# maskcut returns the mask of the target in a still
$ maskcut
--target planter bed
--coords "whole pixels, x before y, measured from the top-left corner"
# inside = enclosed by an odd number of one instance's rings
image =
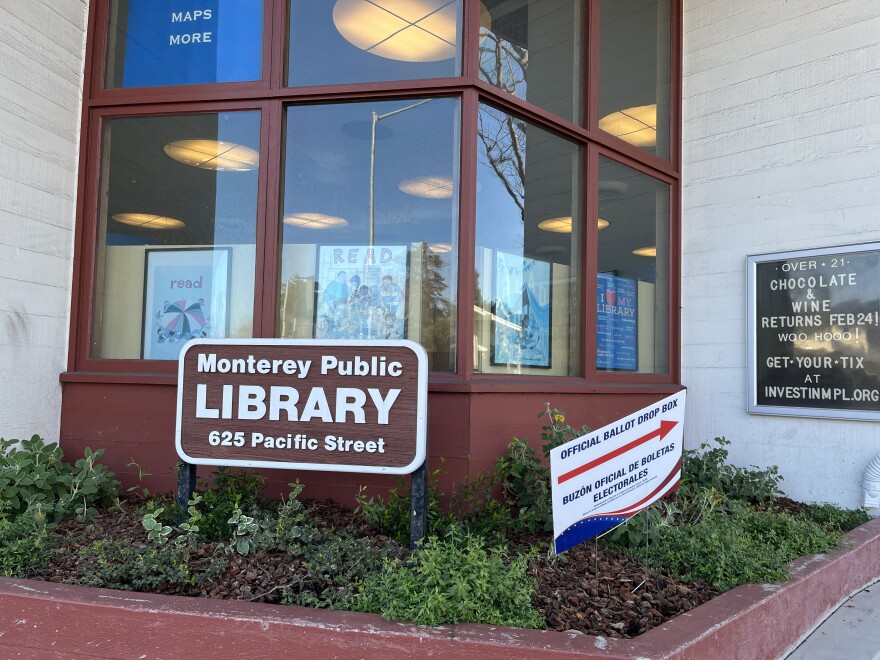
[[[880,578],[880,518],[867,523],[843,536],[839,550],[792,561],[790,582],[779,585],[745,585],[732,590],[634,639],[611,639],[580,634],[525,630],[470,624],[432,628],[389,622],[374,615],[230,601],[221,601],[106,590],[28,580],[0,579],[0,646],[9,657],[165,658],[186,656],[190,660],[218,656],[264,658],[282,657],[337,658],[342,657],[381,658],[396,657],[491,658],[594,658],[598,659],[673,658],[700,660],[714,656],[728,659],[775,658],[791,650],[844,600]]]

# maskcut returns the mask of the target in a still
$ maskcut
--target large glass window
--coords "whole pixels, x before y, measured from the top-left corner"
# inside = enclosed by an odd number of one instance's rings
[[[101,149],[102,167],[97,238],[94,304],[91,339],[91,356],[96,358],[176,360],[186,339],[204,337],[247,337],[252,336],[260,113],[254,111],[204,114],[109,119],[105,122]]]
[[[290,0],[288,84],[298,86],[446,77],[460,75],[460,0]]]
[[[599,214],[597,320],[597,350],[596,365],[598,370],[647,373],[668,373],[669,273],[669,185],[604,157],[600,159],[599,182]]]
[[[109,88],[249,81],[260,80],[263,48],[263,0],[114,0],[111,5],[105,86]]]
[[[100,0],[90,16],[107,42],[91,46],[107,56],[90,71],[105,84],[85,101],[87,137],[100,130],[100,145],[88,142],[84,207],[98,212],[81,218],[94,251],[82,253],[84,294],[94,301],[76,331],[76,365],[99,370],[88,358],[175,360],[185,338],[267,336],[327,339],[412,339],[425,346],[433,372],[453,373],[462,364],[483,375],[579,377],[604,382],[637,382],[627,374],[650,374],[641,382],[670,383],[678,365],[670,364],[671,299],[675,292],[670,197],[679,185],[670,128],[673,31],[681,26],[669,0]],[[120,368],[168,373],[172,364]]]
[[[414,339],[426,347],[432,371],[453,371],[455,358],[459,134],[459,103],[457,99],[439,98],[288,107],[286,113],[281,263],[277,335],[283,337],[333,339]]]
[[[602,0],[600,10],[600,73],[599,128],[663,158],[669,158],[670,86],[670,15],[669,0]]]
[[[480,47],[480,78],[506,92],[540,106],[565,119],[577,123],[581,122],[582,108],[582,49],[583,3],[575,0],[484,0],[481,6]]]
[[[580,370],[579,293],[579,246],[582,240],[580,198],[580,150],[575,144],[488,105],[479,107],[477,189],[474,370],[481,373],[524,373],[544,375],[578,375]]]

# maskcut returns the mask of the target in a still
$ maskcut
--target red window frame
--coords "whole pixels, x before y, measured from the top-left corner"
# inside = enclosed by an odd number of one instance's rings
[[[456,373],[431,373],[431,390],[470,392],[531,392],[536,391],[583,392],[670,391],[680,379],[680,335],[681,87],[681,0],[670,0],[671,23],[670,72],[670,160],[662,159],[598,129],[599,33],[600,0],[584,0],[584,114],[582,126],[555,116],[536,105],[507,94],[478,78],[479,0],[464,0],[461,77],[306,87],[284,87],[287,46],[287,0],[264,0],[263,74],[260,81],[161,87],[104,89],[104,79],[110,0],[94,0],[89,8],[74,251],[68,372],[62,375],[62,381],[174,384],[177,365],[173,362],[92,358],[90,352],[100,172],[100,142],[105,120],[118,117],[243,110],[261,111],[261,143],[254,308],[254,336],[274,337],[277,309],[283,113],[288,104],[457,95],[461,100],[461,140]],[[580,144],[582,152],[584,226],[581,267],[581,377],[538,377],[473,374],[473,354],[469,347],[474,325],[473,310],[477,148],[477,112],[483,101]],[[602,372],[596,370],[595,307],[592,292],[596,288],[598,195],[598,167],[600,155],[670,185],[668,374]]]

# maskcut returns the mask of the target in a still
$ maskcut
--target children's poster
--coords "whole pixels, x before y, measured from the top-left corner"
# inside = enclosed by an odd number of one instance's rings
[[[167,249],[147,250],[145,254],[145,291],[144,295],[142,353],[143,359],[177,360],[182,347],[189,339],[226,338],[229,300],[230,248],[214,249]]]
[[[402,339],[406,336],[407,284],[407,266],[408,250],[406,246],[322,246],[319,248],[315,338],[320,339]]]
[[[597,278],[597,368],[612,370],[628,370],[633,371],[637,369],[637,316],[636,281],[606,273],[598,273]]]
[[[551,334],[551,263],[502,252],[496,250],[494,274],[494,302],[492,363],[547,368],[551,366],[550,346]]]

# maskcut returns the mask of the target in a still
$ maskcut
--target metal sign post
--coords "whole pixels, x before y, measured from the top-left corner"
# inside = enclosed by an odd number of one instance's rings
[[[186,514],[190,501],[194,494],[196,486],[196,465],[180,460],[177,465],[178,479],[177,503],[179,508],[178,517],[178,523],[182,522],[187,518]]]
[[[427,452],[427,433],[425,443],[425,461],[413,473],[411,480],[410,550],[416,550],[428,533],[428,513],[427,509],[428,489]]]

